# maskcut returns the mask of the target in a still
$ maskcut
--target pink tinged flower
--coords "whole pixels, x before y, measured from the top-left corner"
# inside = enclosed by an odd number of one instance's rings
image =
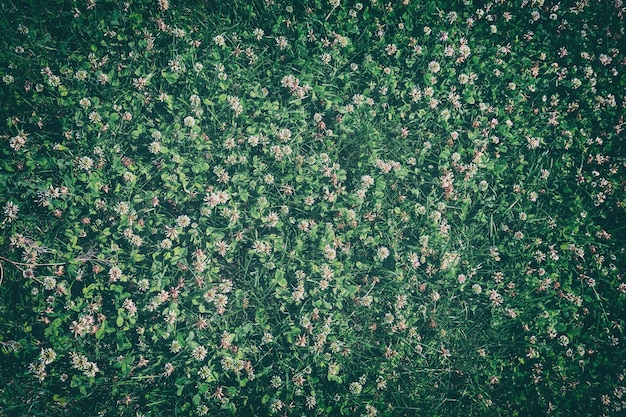
[[[111,283],[116,282],[121,278],[122,274],[122,272],[120,268],[116,267],[112,267],[109,271],[109,282]]]
[[[204,346],[200,345],[198,346],[192,350],[192,356],[195,360],[199,361],[203,361],[206,357],[207,353],[208,353],[206,348]]]
[[[501,305],[503,301],[503,300],[500,294],[494,290],[490,290],[489,295],[489,299],[492,303],[492,305],[496,306],[496,307]]]
[[[10,201],[5,204],[4,209],[4,214],[8,220],[10,222],[16,219],[17,218],[17,214],[19,211],[19,206],[14,203]]]
[[[123,305],[122,305],[124,309],[126,309],[130,317],[137,315],[137,308],[135,304],[132,299],[128,298],[124,300]]]
[[[306,336],[301,334],[302,335],[298,335],[296,342],[296,346],[301,347],[306,347],[308,342]]]
[[[440,354],[442,358],[446,359],[451,357],[451,355],[450,351],[446,348],[442,346],[439,351]]]
[[[170,364],[169,362],[165,364],[164,369],[163,375],[167,377],[171,376],[174,370],[174,367],[171,362]]]
[[[149,361],[145,358],[142,356],[141,355],[137,365],[138,368],[144,367],[148,365]]]

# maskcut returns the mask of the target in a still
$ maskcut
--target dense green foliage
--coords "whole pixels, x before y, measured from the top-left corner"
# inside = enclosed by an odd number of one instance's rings
[[[200,416],[204,415],[499,416],[617,416],[626,414],[626,261],[625,26],[623,1],[458,1],[449,7],[438,1],[259,0],[234,2],[155,0],[7,0],[0,9],[0,416]]]

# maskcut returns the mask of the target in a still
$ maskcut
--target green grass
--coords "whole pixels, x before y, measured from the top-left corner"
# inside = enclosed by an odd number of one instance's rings
[[[625,96],[622,5],[610,1],[571,5],[541,1],[464,1],[443,10],[438,2],[263,1],[243,2],[113,1],[77,2],[4,2],[0,19],[0,191],[0,416],[186,416],[209,415],[517,416],[538,415],[621,416],[626,408],[624,336],[626,247],[624,119]]]

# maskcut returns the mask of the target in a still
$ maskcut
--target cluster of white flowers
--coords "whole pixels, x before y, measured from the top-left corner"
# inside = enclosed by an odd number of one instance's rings
[[[239,116],[243,111],[243,107],[241,103],[241,101],[238,97],[229,95],[228,97],[227,95],[227,101],[231,109],[235,112],[235,116]]]
[[[16,151],[21,150],[19,149],[23,148],[26,143],[28,138],[28,134],[22,131],[20,131],[17,135],[10,138],[9,144],[12,149]]]
[[[72,363],[73,368],[83,372],[84,375],[88,377],[95,377],[96,373],[100,372],[99,368],[95,362],[90,362],[85,355],[79,353],[71,352],[70,356]]]
[[[19,206],[13,202],[9,201],[5,204],[4,208],[5,222],[12,222],[17,219],[17,215],[19,211]]]
[[[303,98],[307,96],[307,95],[312,89],[311,85],[305,84],[301,85],[300,80],[296,77],[292,75],[287,75],[282,78],[281,83],[282,87],[288,88],[293,95],[299,98]]]

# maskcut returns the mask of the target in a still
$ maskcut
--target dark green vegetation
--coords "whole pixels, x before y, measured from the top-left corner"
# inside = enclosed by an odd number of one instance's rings
[[[626,411],[626,279],[626,191],[624,7],[621,1],[463,1],[446,10],[433,1],[305,1],[293,6],[284,1],[7,1],[0,5],[0,416],[194,416],[198,415],[443,416],[621,416]]]

